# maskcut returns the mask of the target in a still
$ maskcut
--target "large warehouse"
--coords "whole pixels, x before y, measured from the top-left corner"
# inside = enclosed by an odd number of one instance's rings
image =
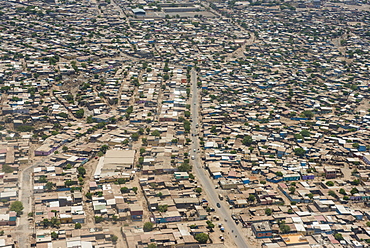
[[[94,174],[94,178],[97,179],[104,177],[116,175],[121,174],[121,173],[126,171],[127,172],[131,171],[131,170],[133,166],[135,154],[135,150],[108,150],[104,156],[100,158]]]

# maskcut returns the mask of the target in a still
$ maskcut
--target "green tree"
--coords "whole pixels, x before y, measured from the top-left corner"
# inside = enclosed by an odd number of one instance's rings
[[[161,212],[166,212],[168,208],[168,205],[159,205],[158,207],[158,211]]]
[[[138,189],[137,187],[133,187],[132,189],[135,194],[137,193]]]
[[[256,198],[253,194],[249,194],[248,199],[249,202],[253,202],[257,199]]]
[[[118,241],[118,237],[116,235],[112,235],[111,239],[113,243],[116,243]]]
[[[24,208],[22,202],[18,201],[14,201],[10,206],[10,211],[14,211],[18,214],[16,215],[19,216],[21,215]]]
[[[265,213],[267,216],[271,216],[272,214],[272,209],[268,208],[265,209]]]
[[[290,228],[289,226],[284,223],[283,223],[279,225],[280,232],[284,234],[287,233],[289,233],[291,229]]]
[[[126,187],[123,187],[120,189],[121,193],[129,193],[130,190]]]
[[[78,169],[78,174],[83,177],[84,177],[84,176],[86,173],[86,169],[82,166],[78,167],[77,171]]]
[[[84,110],[82,109],[78,109],[80,110],[77,110],[75,114],[77,118],[83,118],[84,116]]]
[[[242,141],[242,144],[246,146],[250,146],[253,142],[253,140],[251,136],[247,135],[246,137],[245,135]]]
[[[296,156],[300,156],[301,157],[305,154],[305,150],[302,148],[297,148],[293,150],[295,151],[294,152]]]
[[[196,193],[201,194],[202,190],[203,189],[199,187],[198,186],[195,190]]]
[[[151,134],[153,136],[160,136],[160,132],[158,130],[154,130]]]
[[[55,240],[56,239],[58,239],[58,233],[54,232],[51,232],[51,238]]]
[[[203,233],[198,233],[195,235],[195,239],[201,244],[203,244],[207,243],[207,242],[209,238],[209,236],[207,234]]]
[[[308,110],[304,111],[303,110],[302,115],[305,116],[307,118],[311,119],[314,115],[312,111],[306,111]]]
[[[290,187],[289,188],[290,194],[294,194],[296,190],[296,188],[292,186]]]
[[[212,229],[216,226],[211,222],[213,221],[207,220],[206,222],[208,230],[209,229]]]
[[[5,163],[2,167],[2,172],[7,173],[12,173],[14,170],[14,168],[6,164]]]
[[[334,236],[335,239],[339,241],[344,239],[341,233],[335,233]]]
[[[345,195],[346,195],[346,192],[342,187],[339,191],[340,194]]]
[[[328,181],[327,180],[326,185],[330,187],[334,186],[334,182],[330,181]]]
[[[310,133],[308,130],[303,130],[299,133],[304,137],[310,137],[311,134]]]
[[[157,248],[157,245],[154,243],[152,243],[148,245],[148,248]]]
[[[283,177],[283,173],[279,171],[279,172],[274,173],[276,174],[276,176]]]
[[[358,189],[356,188],[352,188],[351,192],[350,190],[351,195],[353,195],[359,193]]]
[[[68,149],[68,147],[67,146],[63,146],[62,150],[64,151],[62,152],[66,152]]]
[[[95,223],[99,223],[104,221],[104,218],[101,216],[94,216]]]
[[[107,145],[103,145],[100,147],[100,151],[105,154],[106,152],[109,148],[109,146]]]
[[[131,138],[133,141],[137,141],[139,138],[139,134],[138,133],[134,133],[131,135]]]
[[[329,195],[335,198],[338,198],[337,194],[332,190],[329,190],[328,192],[328,196]]]
[[[49,191],[53,189],[55,186],[55,184],[51,182],[47,182],[44,187],[45,187],[45,189]]]
[[[178,170],[181,172],[187,172],[191,171],[191,167],[192,168],[190,164],[189,163],[185,163],[185,161],[183,164],[178,167]]]
[[[149,232],[153,230],[154,226],[154,224],[150,222],[146,222],[146,224],[145,222],[143,228],[144,232]]]
[[[81,223],[75,223],[75,229],[81,229],[82,226]]]

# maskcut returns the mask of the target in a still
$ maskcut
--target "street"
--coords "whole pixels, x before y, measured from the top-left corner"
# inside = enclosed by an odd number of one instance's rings
[[[207,174],[207,173],[202,167],[201,158],[197,152],[200,147],[199,142],[199,134],[197,126],[198,122],[200,127],[201,126],[199,122],[199,99],[197,83],[197,77],[196,70],[193,68],[191,71],[191,82],[192,94],[191,105],[192,121],[191,130],[192,148],[191,146],[192,154],[190,155],[194,156],[193,165],[194,171],[197,176],[198,182],[203,186],[203,190],[207,195],[209,199],[211,206],[216,209],[217,214],[220,216],[221,220],[225,220],[226,232],[229,232],[235,243],[239,247],[243,247],[248,248],[248,246],[245,237],[243,237],[242,233],[239,228],[231,217],[229,206],[224,202],[219,200],[218,195],[215,189],[215,186]],[[220,208],[216,207],[216,203],[220,203]]]

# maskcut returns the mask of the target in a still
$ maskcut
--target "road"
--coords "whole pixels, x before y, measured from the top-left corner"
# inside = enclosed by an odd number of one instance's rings
[[[21,247],[26,247],[29,243],[29,235],[34,232],[34,224],[28,221],[28,213],[33,212],[33,184],[31,176],[34,168],[39,166],[45,162],[49,158],[47,157],[36,163],[32,163],[32,165],[24,169],[20,173],[20,182],[19,199],[23,204],[24,210],[23,208],[23,213],[18,219],[18,223],[16,233],[16,237],[20,248]]]
[[[198,152],[193,152],[200,148],[198,136],[198,129],[196,125],[199,121],[199,96],[197,84],[197,77],[196,70],[193,68],[191,72],[191,86],[192,90],[191,109],[192,114],[191,137],[192,141],[191,154],[194,158],[193,163],[193,167],[198,179],[202,186],[209,199],[210,203],[216,211],[220,218],[226,220],[225,226],[227,230],[231,236],[231,231],[234,230],[232,237],[236,245],[241,248],[248,248],[248,246],[245,237],[243,237],[242,233],[231,217],[231,214],[228,205],[218,199],[218,195],[215,189],[215,186],[205,171],[202,167],[202,162]],[[219,202],[222,208],[217,208],[215,204]]]

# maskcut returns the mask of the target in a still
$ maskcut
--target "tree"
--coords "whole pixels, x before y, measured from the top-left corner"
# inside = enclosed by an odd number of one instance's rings
[[[149,232],[153,230],[154,224],[150,222],[146,222],[146,224],[145,222],[143,228],[144,232]]]
[[[203,244],[207,243],[207,242],[209,238],[209,236],[207,234],[203,233],[199,233],[195,235],[195,239],[201,244]]]
[[[77,171],[78,169],[78,174],[83,177],[84,177],[84,176],[86,173],[86,169],[82,166],[78,167]]]
[[[85,194],[85,197],[88,199],[92,199],[92,195],[94,195],[90,192],[89,192]]]
[[[133,187],[132,189],[136,195],[138,188],[137,187]]]
[[[140,148],[140,155],[141,155],[146,152],[145,148]]]
[[[100,151],[105,154],[106,152],[109,148],[109,146],[107,145],[103,145],[100,147]]]
[[[242,141],[242,144],[246,146],[250,146],[253,142],[253,140],[251,136],[247,135],[246,137],[245,135]]]
[[[213,221],[207,220],[206,222],[208,230],[209,229],[212,229],[216,226],[211,222]]]
[[[153,136],[160,136],[160,132],[158,130],[154,130],[151,134]]]
[[[354,179],[351,183],[352,185],[356,185],[356,186],[360,184],[360,180],[358,179]]]
[[[253,194],[249,194],[248,199],[249,202],[253,202],[257,199],[256,198]]]
[[[72,180],[66,180],[64,183],[66,187],[67,187],[71,186],[75,184]]]
[[[159,205],[158,207],[158,211],[161,212],[166,212],[168,208],[168,205]]]
[[[198,186],[195,190],[196,193],[201,194],[202,190],[203,189],[199,187]]]
[[[14,201],[10,206],[10,211],[15,211],[17,214],[17,216],[21,215],[24,208],[22,202],[18,201]]]
[[[121,193],[129,193],[130,190],[126,187],[123,187],[120,189]]]
[[[83,118],[84,116],[84,110],[82,109],[78,109],[80,110],[77,110],[75,114],[77,118]]]
[[[126,179],[122,178],[118,178],[117,181],[118,184],[125,184],[126,183]]]
[[[6,164],[5,163],[2,167],[2,172],[7,173],[12,173],[14,170],[14,168]]]
[[[307,194],[307,196],[311,199],[313,199],[314,195],[311,193]]]
[[[111,239],[113,243],[116,243],[118,241],[118,237],[116,235],[112,235]]]
[[[279,171],[279,172],[274,173],[276,174],[276,176],[282,177],[283,175],[283,173]]]
[[[332,190],[331,189],[328,193],[329,195],[335,198],[338,198],[337,194]]]
[[[290,194],[294,194],[296,189],[296,188],[292,186],[289,188]]]
[[[46,183],[47,181],[47,177],[44,175],[40,176],[40,178],[38,180],[39,183]]]
[[[370,221],[368,221],[367,223],[366,221],[366,226],[369,227],[370,227]]]
[[[353,195],[359,193],[358,189],[356,188],[352,188],[351,192],[350,190],[351,195]]]
[[[47,182],[44,187],[45,187],[46,190],[52,190],[54,188],[55,184],[51,182]]]
[[[265,213],[267,216],[271,216],[272,214],[272,209],[267,208],[265,209]]]
[[[280,232],[284,234],[287,233],[289,233],[291,229],[290,228],[289,226],[284,223],[283,223],[279,225]]]
[[[58,237],[58,233],[54,232],[51,232],[51,238],[53,239],[57,239]]]
[[[328,181],[327,180],[326,185],[330,187],[334,186],[334,182],[330,181]]]
[[[134,133],[131,135],[131,138],[133,141],[137,141],[139,138],[139,134],[138,133]]]
[[[104,218],[101,216],[94,216],[95,223],[99,223],[104,221]]]
[[[82,226],[81,223],[75,223],[75,229],[81,229]]]
[[[191,167],[192,168],[190,164],[189,163],[185,163],[185,161],[183,164],[178,167],[178,170],[181,172],[187,172],[191,171]]]
[[[334,236],[335,239],[339,241],[344,239],[341,233],[335,233]]]
[[[311,119],[314,115],[312,111],[306,111],[308,110],[304,111],[303,110],[302,115],[305,116],[307,118]]]
[[[304,137],[310,137],[310,132],[307,130],[303,130],[299,133]]]
[[[154,243],[152,243],[148,245],[148,248],[157,248],[157,245]]]
[[[61,224],[60,220],[55,217],[52,217],[50,220],[50,226],[53,227],[59,228],[60,224]]]
[[[305,150],[302,148],[297,148],[293,150],[295,151],[294,152],[296,156],[300,156],[301,157],[305,154]]]
[[[67,146],[63,146],[62,150],[64,151],[62,152],[66,152],[68,149],[68,147]]]

